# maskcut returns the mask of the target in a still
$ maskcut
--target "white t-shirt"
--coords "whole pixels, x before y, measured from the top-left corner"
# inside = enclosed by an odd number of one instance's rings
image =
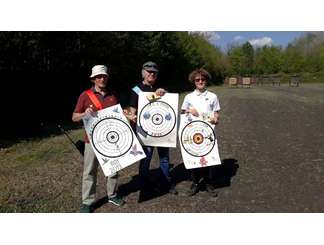
[[[189,94],[186,95],[184,99],[183,103],[181,107],[181,110],[186,110],[190,108],[190,107],[194,107],[198,112],[200,117],[203,117],[203,115],[208,115],[209,117],[212,113],[220,111],[220,106],[219,101],[217,95],[207,90],[202,93],[197,90],[195,90]]]

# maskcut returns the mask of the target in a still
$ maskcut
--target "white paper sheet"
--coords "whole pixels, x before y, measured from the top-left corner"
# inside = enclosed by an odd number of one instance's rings
[[[198,168],[222,164],[219,156],[218,147],[215,130],[215,125],[196,117],[189,114],[184,114],[180,116],[179,139],[180,144],[182,157],[185,165],[186,169]]]
[[[105,176],[109,176],[134,163],[146,157],[146,156],[140,144],[123,113],[121,106],[118,104],[99,111],[90,116],[83,118],[83,123],[91,145],[103,170]]]
[[[178,105],[179,95],[176,93],[167,93],[159,99],[151,101],[148,99],[152,93],[148,92],[140,92],[139,95],[138,107],[137,122],[137,134],[139,139],[144,145],[151,146],[172,147],[176,147],[177,140],[178,110]]]

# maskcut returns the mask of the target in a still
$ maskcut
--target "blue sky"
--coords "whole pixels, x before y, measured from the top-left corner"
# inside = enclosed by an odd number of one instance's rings
[[[223,31],[221,32],[208,32],[210,37],[210,41],[215,45],[220,47],[224,50],[227,50],[228,44],[233,43],[244,43],[248,41],[254,46],[262,46],[266,44],[271,45],[286,47],[288,43],[292,42],[295,39],[306,33],[301,31],[236,31]]]

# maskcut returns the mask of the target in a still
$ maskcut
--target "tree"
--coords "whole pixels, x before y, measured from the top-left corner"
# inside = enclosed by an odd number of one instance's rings
[[[277,47],[273,46],[269,47],[270,46],[263,46],[262,48],[258,48],[256,51],[255,65],[255,69],[258,74],[273,74],[277,73],[281,71],[283,66],[283,58],[282,51],[281,47]]]
[[[254,50],[252,46],[249,42],[247,42],[242,45],[242,51],[244,56],[243,65],[243,70],[242,72],[246,74],[251,74],[253,73],[254,61]]]

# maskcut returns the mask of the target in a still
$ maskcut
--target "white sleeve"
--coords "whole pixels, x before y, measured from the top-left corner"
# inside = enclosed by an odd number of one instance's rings
[[[220,104],[217,96],[216,94],[212,104],[213,105],[212,108],[213,106],[212,110],[213,112],[217,112],[220,111]]]
[[[181,110],[185,110],[190,109],[188,108],[192,105],[191,104],[189,101],[188,95],[186,95],[182,104],[181,109]]]

